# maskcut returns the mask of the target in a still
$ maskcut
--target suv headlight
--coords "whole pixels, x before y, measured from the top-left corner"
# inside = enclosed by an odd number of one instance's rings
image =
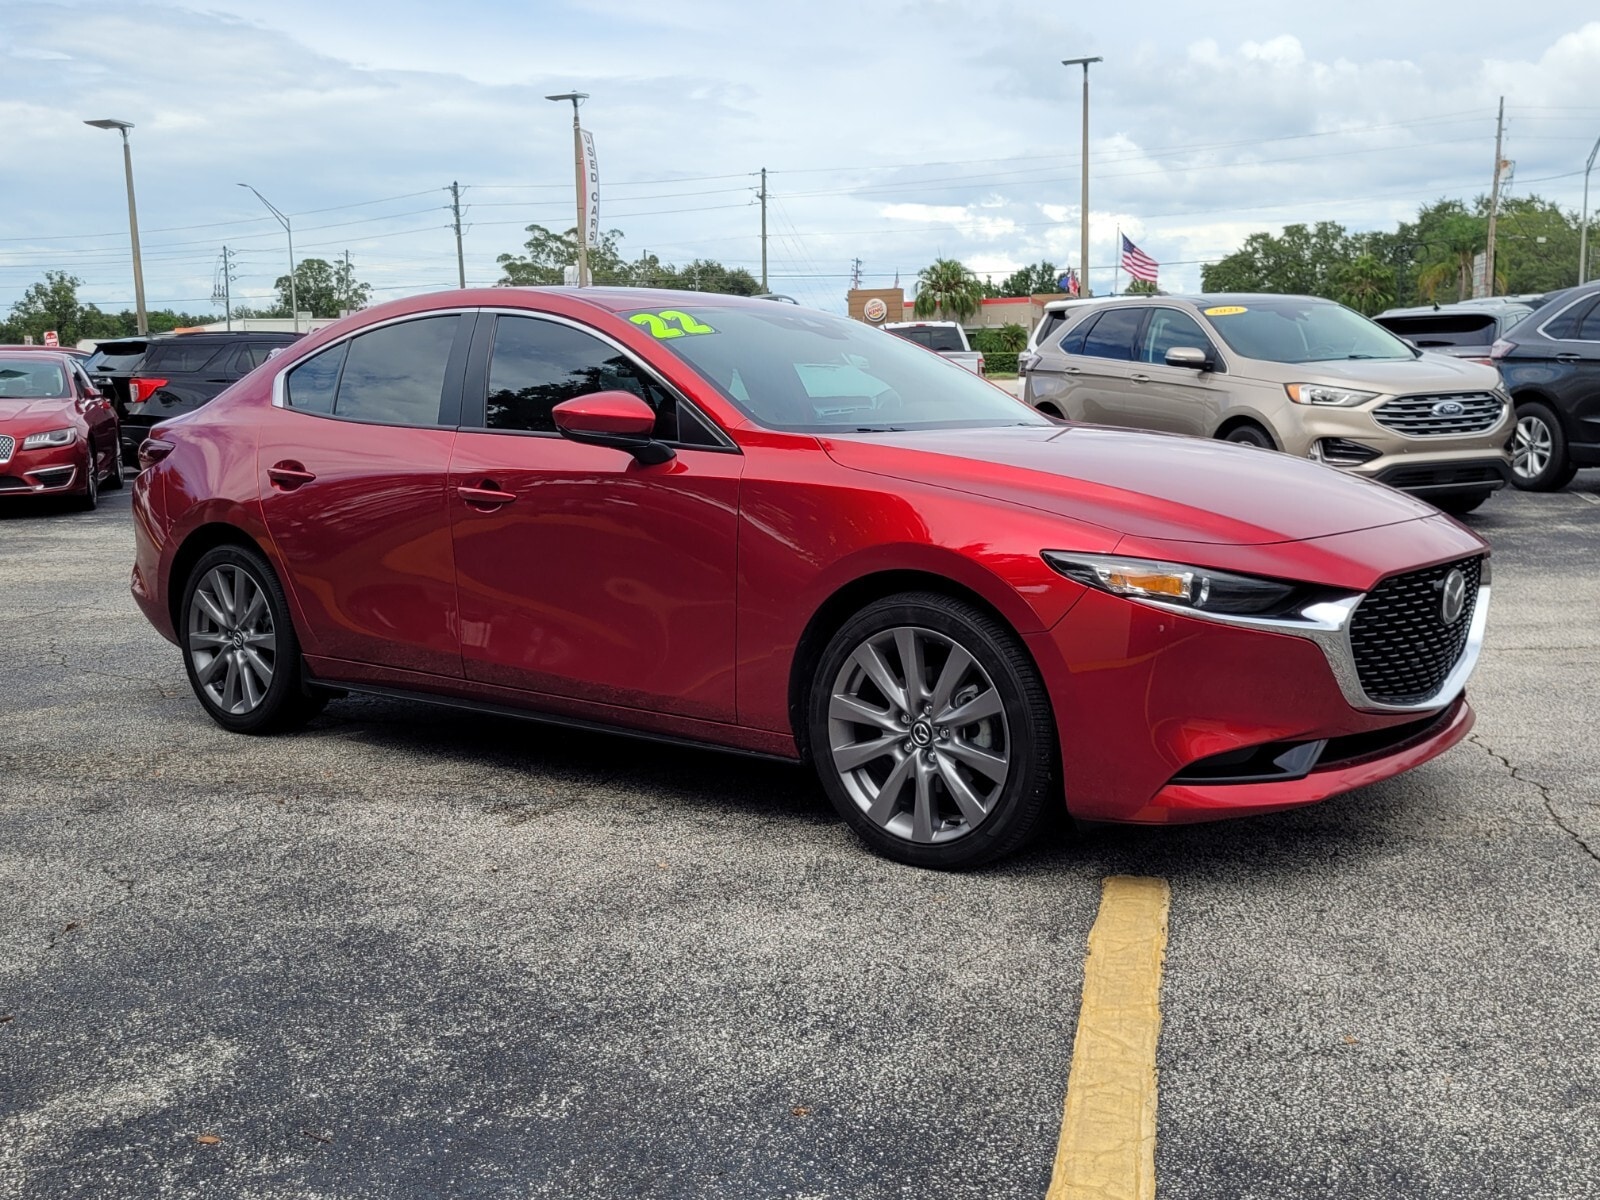
[[[1303,600],[1310,589],[1293,583],[1168,562],[1078,554],[1062,551],[1043,551],[1044,560],[1059,573],[1084,585],[1116,595],[1175,607],[1227,615],[1271,616],[1294,611],[1296,600]]]
[[[75,438],[75,431],[71,428],[32,434],[25,437],[22,444],[22,449],[37,449],[71,444]]]
[[[1305,383],[1291,383],[1284,386],[1292,402],[1309,405],[1350,407],[1375,398],[1379,393],[1347,389],[1325,385]]]

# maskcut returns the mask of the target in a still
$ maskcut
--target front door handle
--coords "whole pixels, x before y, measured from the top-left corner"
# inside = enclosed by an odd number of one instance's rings
[[[316,476],[296,460],[283,460],[268,468],[267,474],[272,486],[284,491],[292,491],[307,483],[314,481]]]
[[[1081,369],[1075,366],[1069,366],[1064,369],[1064,374],[1077,375],[1082,373]]]
[[[1140,373],[1135,373],[1130,376],[1131,381],[1143,383],[1150,381],[1150,376]]]
[[[1579,354],[1563,352],[1565,353],[1558,353],[1555,357],[1556,361],[1565,364],[1572,364],[1580,361]]]
[[[516,500],[516,494],[502,490],[495,481],[485,479],[477,486],[457,486],[457,493],[467,504],[482,511],[493,511]]]

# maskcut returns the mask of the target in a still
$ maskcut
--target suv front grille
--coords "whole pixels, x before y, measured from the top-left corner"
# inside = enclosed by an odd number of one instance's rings
[[[1350,627],[1350,639],[1358,677],[1365,694],[1377,702],[1391,704],[1413,704],[1433,698],[1459,661],[1466,646],[1481,579],[1482,559],[1476,557],[1387,578],[1371,591],[1356,609]],[[1458,569],[1464,578],[1465,586],[1461,610],[1455,620],[1446,624],[1443,615],[1445,580]]]
[[[1374,418],[1380,425],[1407,436],[1438,436],[1480,433],[1491,429],[1501,418],[1505,405],[1503,398],[1493,392],[1463,392],[1399,397],[1381,406],[1374,412]]]
[[[8,435],[0,435],[0,465],[8,462],[12,456],[15,446],[14,438]]]

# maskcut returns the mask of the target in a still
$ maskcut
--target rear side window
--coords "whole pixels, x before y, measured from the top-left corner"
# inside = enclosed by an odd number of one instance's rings
[[[1600,301],[1596,301],[1579,323],[1576,332],[1572,336],[1577,340],[1600,342]]]
[[[1041,346],[1060,329],[1064,322],[1064,315],[1060,312],[1049,312],[1042,319],[1036,331],[1033,341],[1035,347]]]
[[[1127,361],[1134,359],[1134,339],[1146,311],[1139,308],[1112,309],[1101,314],[1086,334],[1081,353],[1085,356]]]
[[[1584,318],[1594,308],[1594,300],[1578,300],[1543,325],[1542,331],[1547,337],[1558,340],[1571,339],[1577,336],[1577,331]]]
[[[304,411],[328,414],[333,412],[336,389],[350,344],[343,342],[309,358],[289,371],[285,379],[286,399],[289,406]]]
[[[484,426],[492,430],[544,433],[557,433],[552,411],[557,403],[599,391],[622,390],[640,397],[657,412],[656,438],[669,441],[679,440],[675,400],[671,393],[638,369],[625,354],[590,334],[556,322],[504,315],[497,319],[491,358]]]
[[[445,375],[461,317],[452,314],[389,325],[351,339],[338,386],[333,415],[355,421],[414,426],[439,425]]]
[[[226,343],[213,341],[189,342],[180,337],[169,341],[152,343],[146,354],[142,369],[153,374],[172,374],[198,372],[230,348]]]

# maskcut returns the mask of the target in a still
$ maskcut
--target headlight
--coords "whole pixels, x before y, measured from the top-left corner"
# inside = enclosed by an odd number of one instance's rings
[[[1322,406],[1353,406],[1375,398],[1379,393],[1347,389],[1317,384],[1301,383],[1290,383],[1285,386],[1290,399],[1297,403]]]
[[[71,428],[57,430],[29,435],[24,439],[22,448],[26,450],[68,445],[74,441],[75,433]]]
[[[1297,584],[1166,562],[1076,554],[1062,551],[1045,551],[1042,556],[1053,569],[1070,579],[1105,592],[1134,599],[1217,614],[1269,616],[1292,610],[1291,602],[1308,590]]]

